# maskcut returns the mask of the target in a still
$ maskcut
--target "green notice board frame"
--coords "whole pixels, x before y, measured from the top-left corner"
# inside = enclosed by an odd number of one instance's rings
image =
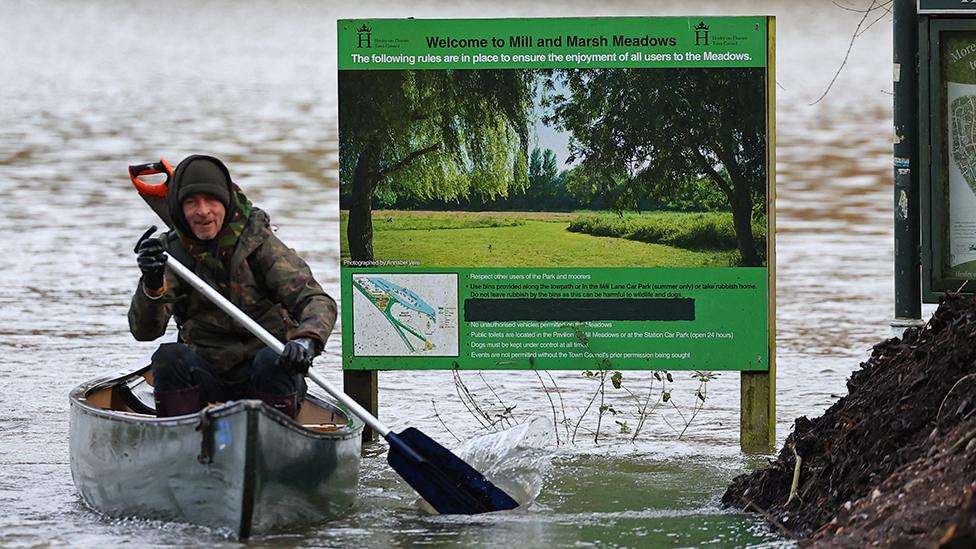
[[[943,292],[959,290],[968,281],[976,280],[976,267],[966,267],[965,250],[954,249],[968,242],[971,231],[968,225],[976,224],[976,218],[971,222],[953,218],[953,193],[959,201],[963,174],[954,173],[950,177],[950,164],[954,164],[949,118],[947,113],[950,78],[953,86],[976,86],[976,69],[966,69],[963,75],[950,69],[954,73],[947,76],[943,65],[976,62],[976,18],[946,18],[922,17],[919,28],[920,60],[919,75],[920,165],[920,192],[922,223],[922,302],[937,303]],[[975,51],[948,51],[949,57],[944,55],[944,48],[953,48],[953,42],[964,35],[972,39]],[[965,291],[972,292],[976,289],[967,284]],[[953,259],[960,251],[962,259]],[[972,10],[960,10],[975,15]],[[976,239],[968,245],[976,245]]]
[[[376,370],[421,369],[591,370],[611,369],[741,371],[742,380],[742,447],[766,451],[775,439],[775,21],[774,17],[716,17],[411,20],[340,20],[338,24],[341,284],[345,383],[360,395],[376,390]],[[610,236],[580,227],[548,237],[549,224],[583,224],[572,210],[647,210],[661,207],[668,178],[687,178],[714,187],[734,212],[728,216],[736,239],[726,255]],[[602,82],[608,86],[606,113],[640,121],[645,135],[655,135],[655,115],[639,112],[641,101],[657,101],[658,114],[691,106],[684,120],[714,116],[737,121],[728,135],[749,134],[758,125],[753,139],[735,146],[753,155],[746,161],[702,148],[699,173],[652,169],[665,147],[648,142],[631,147],[619,164],[596,136],[573,133],[589,126],[568,113],[594,108]],[[576,252],[562,235],[591,239],[607,249],[603,256]],[[531,194],[546,181],[558,181],[568,190]],[[532,242],[542,237],[557,253],[541,253]],[[665,259],[651,258],[645,251],[656,245]],[[640,214],[630,213],[627,223],[644,223]],[[639,86],[616,85],[631,77]],[[557,159],[560,138],[567,154]],[[554,127],[567,135],[552,137]],[[533,120],[553,124],[547,130]],[[376,410],[375,395],[367,407]]]

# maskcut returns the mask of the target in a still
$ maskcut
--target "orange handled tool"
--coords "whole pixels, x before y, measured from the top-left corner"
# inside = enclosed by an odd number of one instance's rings
[[[164,159],[160,159],[159,162],[131,165],[128,168],[130,179],[140,195],[160,218],[171,228],[172,222],[166,202],[166,197],[169,183],[173,175],[173,167]],[[166,179],[161,183],[152,183],[141,178],[145,176],[157,175],[165,173]]]

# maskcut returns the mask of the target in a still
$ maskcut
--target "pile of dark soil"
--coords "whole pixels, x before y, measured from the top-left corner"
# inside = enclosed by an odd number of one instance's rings
[[[948,294],[924,328],[906,330],[901,338],[892,338],[875,346],[872,355],[848,381],[848,393],[817,419],[798,418],[777,459],[767,469],[736,478],[723,497],[724,505],[762,513],[769,522],[795,538],[811,537],[820,544],[846,546],[837,535],[846,533],[854,547],[870,545],[869,529],[882,536],[876,543],[915,546],[914,540],[898,535],[928,536],[936,546],[942,541],[950,545],[973,535],[972,513],[957,513],[957,509],[974,508],[972,493],[976,484],[976,343],[976,297]],[[942,475],[939,481],[924,486],[915,481],[917,475]],[[790,499],[798,455],[801,463],[795,495]],[[896,528],[884,528],[884,522],[900,519]],[[884,495],[900,493],[892,502]],[[924,506],[933,513],[921,513]],[[912,525],[912,516],[920,521]]]
[[[976,547],[976,436],[976,418],[972,418],[953,429],[934,443],[932,454],[902,466],[870,493],[853,503],[849,509],[842,507],[836,517],[801,545],[811,547],[954,547],[970,549]]]

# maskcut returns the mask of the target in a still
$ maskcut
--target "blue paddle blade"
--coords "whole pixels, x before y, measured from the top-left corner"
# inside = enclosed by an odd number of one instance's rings
[[[473,514],[517,508],[518,503],[506,493],[491,483],[479,472],[451,452],[417,429],[409,428],[400,433],[388,433],[385,438],[390,444],[388,463],[435,509],[442,514]]]

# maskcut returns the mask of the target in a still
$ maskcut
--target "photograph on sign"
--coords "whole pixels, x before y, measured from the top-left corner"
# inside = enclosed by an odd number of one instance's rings
[[[764,17],[464,20],[363,20],[339,22],[340,237],[342,260],[343,322],[354,330],[344,345],[344,367],[356,369],[433,368],[577,368],[610,359],[619,368],[766,370],[769,353],[768,240],[769,79],[767,22]]]
[[[341,98],[367,102],[371,90],[398,89],[403,93],[385,100],[381,108],[350,109],[354,116],[342,120],[344,136],[356,158],[347,165],[341,202],[342,258],[357,260],[375,258],[421,267],[456,267],[459,249],[464,248],[464,266],[475,267],[758,266],[764,261],[765,227],[760,216],[752,216],[765,205],[765,82],[763,69],[614,69],[476,69],[464,71],[343,71],[340,75]],[[732,159],[724,171],[700,169],[704,160],[721,156]],[[597,245],[578,234],[618,238]],[[692,133],[685,120],[699,117],[702,133]],[[371,143],[375,129],[384,128],[386,144]],[[407,158],[398,166],[381,168],[390,158]],[[374,156],[366,154],[368,147],[389,149]],[[606,102],[612,95],[628,101]],[[510,103],[495,103],[500,96]]]

